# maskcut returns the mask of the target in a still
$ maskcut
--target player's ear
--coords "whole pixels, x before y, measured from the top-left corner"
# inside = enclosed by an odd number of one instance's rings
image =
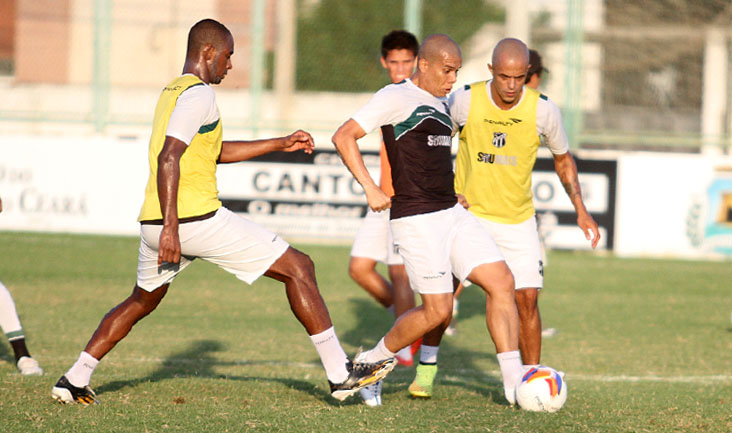
[[[425,58],[419,58],[418,61],[418,69],[421,71],[419,72],[424,72],[428,69],[429,63]]]
[[[388,68],[387,67],[386,59],[382,56],[381,55],[380,60],[381,64],[384,69]]]
[[[204,61],[207,63],[213,62],[214,59],[216,55],[216,49],[214,45],[212,44],[206,44],[206,45],[201,51],[201,57],[202,55]]]
[[[488,63],[487,65],[490,73],[493,75],[493,69],[492,64]]]

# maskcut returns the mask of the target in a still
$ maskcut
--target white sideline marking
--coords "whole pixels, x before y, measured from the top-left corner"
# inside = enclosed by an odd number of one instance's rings
[[[566,373],[567,381],[617,382],[622,383],[655,382],[668,383],[717,384],[732,382],[732,375],[702,375],[680,376],[643,375],[639,376],[621,375],[593,375]],[[211,367],[219,367],[252,365],[273,366],[312,369],[322,369],[322,365],[318,363],[266,360],[236,360],[230,361],[214,360]],[[474,370],[445,368],[446,372],[442,377],[449,381],[461,381],[477,377],[500,382],[500,370],[494,370],[479,372]],[[129,362],[182,365],[200,363],[203,359],[189,358],[176,358],[172,359],[162,358],[144,358],[132,358],[124,359],[116,358],[107,364],[123,364]]]

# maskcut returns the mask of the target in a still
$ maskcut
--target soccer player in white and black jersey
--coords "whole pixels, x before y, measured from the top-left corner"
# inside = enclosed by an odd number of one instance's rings
[[[453,273],[461,280],[469,279],[484,289],[491,300],[487,305],[487,325],[496,348],[503,379],[506,398],[513,404],[515,386],[521,375],[522,368],[518,346],[518,317],[513,290],[514,280],[497,246],[485,228],[457,202],[453,184],[451,138],[455,131],[445,98],[455,82],[462,60],[460,49],[448,36],[439,34],[427,37],[420,48],[417,69],[411,79],[384,87],[334,134],[333,141],[344,162],[365,191],[369,206],[376,211],[391,209],[391,224],[395,245],[404,260],[411,287],[421,295],[422,304],[401,316],[377,346],[356,358],[361,361],[393,357],[395,352],[415,341],[426,332],[448,321],[452,310]],[[380,127],[383,135],[391,168],[395,194],[391,199],[379,188],[367,171],[360,154],[357,141],[367,133]]]

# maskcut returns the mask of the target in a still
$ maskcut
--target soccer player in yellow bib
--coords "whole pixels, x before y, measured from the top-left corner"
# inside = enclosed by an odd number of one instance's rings
[[[451,94],[449,100],[451,116],[460,129],[455,178],[455,190],[462,202],[489,231],[502,252],[515,280],[515,296],[519,314],[519,347],[524,366],[539,364],[541,349],[541,323],[538,306],[538,294],[543,285],[543,266],[531,187],[531,176],[542,137],[554,156],[556,171],[577,213],[577,223],[594,249],[600,240],[598,225],[587,211],[582,199],[575,161],[570,152],[558,107],[544,95],[524,85],[530,65],[528,47],[520,40],[509,38],[500,41],[494,49],[489,67],[494,79],[472,84]],[[434,363],[418,365],[416,378],[408,390],[415,397],[431,397],[438,359],[435,353]],[[439,346],[447,321],[424,336],[423,347]]]
[[[182,75],[172,80],[162,91],[156,108],[149,150],[149,178],[140,215],[141,237],[136,284],[131,295],[104,317],[75,364],[58,381],[52,390],[52,397],[63,403],[99,404],[95,394],[89,386],[91,376],[100,360],[122,340],[136,323],[155,309],[166,294],[172,280],[196,258],[211,262],[250,284],[263,275],[282,282],[292,311],[307,331],[326,371],[332,397],[342,400],[367,385],[383,378],[396,364],[394,358],[368,363],[350,361],[338,341],[326,307],[317,287],[313,263],[308,256],[291,247],[279,236],[223,207],[217,195],[216,164],[244,161],[273,151],[313,151],[314,145],[311,135],[301,130],[284,137],[250,141],[222,141],[222,125],[213,89],[210,85],[220,83],[232,67],[231,58],[234,48],[234,37],[223,24],[207,18],[195,24],[189,32],[187,52]]]

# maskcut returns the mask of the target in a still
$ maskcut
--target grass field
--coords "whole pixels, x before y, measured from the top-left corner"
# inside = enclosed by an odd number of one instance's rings
[[[364,432],[732,432],[732,263],[659,260],[631,260],[567,252],[551,252],[541,304],[544,326],[557,328],[558,335],[544,340],[542,362],[565,371],[570,393],[566,406],[557,414],[528,413],[508,406],[503,399],[494,349],[485,330],[483,296],[476,288],[467,289],[462,299],[457,336],[444,339],[435,396],[426,402],[409,399],[406,389],[413,377],[413,369],[399,367],[385,380],[383,408],[367,408],[357,397],[340,404],[329,396],[325,375],[307,335],[291,314],[281,284],[263,278],[250,287],[208,263],[196,262],[177,279],[158,310],[138,324],[124,341],[102,361],[91,382],[103,404],[93,407],[61,406],[50,399],[50,388],[75,360],[103,315],[128,295],[134,285],[138,240],[134,238],[57,235],[0,232],[0,278],[12,291],[32,352],[47,372],[44,377],[23,377],[16,373],[7,341],[0,342],[0,432],[236,432],[241,431]],[[343,345],[351,355],[359,346],[370,347],[389,329],[392,318],[347,277],[348,248],[301,245],[315,262],[322,292]]]

